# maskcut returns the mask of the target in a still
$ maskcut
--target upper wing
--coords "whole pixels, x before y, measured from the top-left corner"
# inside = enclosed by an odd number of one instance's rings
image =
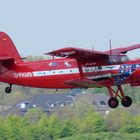
[[[140,48],[140,44],[135,44],[137,45],[128,46],[130,47],[120,48],[112,49],[111,52],[111,54],[123,54],[127,53],[127,52],[135,49],[139,49]],[[109,50],[104,53],[106,53],[110,54],[110,50]]]
[[[102,56],[106,56],[110,55],[110,50],[104,52],[92,50],[85,49],[79,48],[68,47],[66,48],[59,49],[45,54],[48,54],[54,56],[63,57],[78,58],[76,57],[81,58],[90,58],[88,59]],[[127,53],[127,52],[135,49],[139,49],[140,48],[140,44],[135,44],[137,45],[128,46],[130,47],[120,48],[112,49],[111,52],[111,54],[123,54]]]
[[[89,58],[91,58],[103,56],[108,56],[108,53],[105,53],[103,52],[85,49],[77,48],[67,47],[69,48],[64,48],[57,50],[47,53],[45,53],[53,56],[64,57],[75,58],[79,57],[77,58],[86,58],[84,59]]]

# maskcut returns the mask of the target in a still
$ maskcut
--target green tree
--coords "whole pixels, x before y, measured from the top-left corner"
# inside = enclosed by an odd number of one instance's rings
[[[140,127],[139,127],[135,125],[127,125],[123,126],[119,131],[121,132],[128,133],[133,133],[140,132]]]
[[[102,132],[106,130],[106,125],[104,120],[102,116],[100,116],[102,115],[94,111],[96,110],[92,109],[94,108],[90,106],[81,119],[79,119],[79,121],[77,125],[79,127],[79,131],[83,133],[84,131],[84,133],[88,133],[97,132],[95,133],[99,132]]]
[[[13,115],[15,116],[9,116],[6,120],[6,126],[8,133],[8,138],[10,138],[10,140],[17,140],[22,139],[21,135],[22,127],[24,127],[21,122],[21,118],[19,116]]]
[[[134,115],[133,120],[135,125],[139,127],[140,125],[140,114],[139,114],[135,116]]]
[[[5,119],[0,119],[0,140],[7,140],[8,136],[7,133],[8,135],[5,124]]]
[[[60,137],[62,138],[71,136],[77,133],[77,126],[74,124],[75,123],[71,121],[73,120],[67,120],[63,122],[61,130],[61,134]]]
[[[31,123],[37,123],[42,117],[43,116],[45,115],[46,116],[43,111],[42,109],[38,108],[34,108],[29,110],[28,111],[25,115],[24,118],[30,122]]]
[[[127,111],[123,109],[117,109],[110,111],[110,113],[106,116],[105,120],[108,127],[108,130],[111,131],[117,131],[123,127],[127,125],[132,125],[134,123],[133,120],[133,116]]]
[[[61,133],[62,125],[59,120],[57,115],[56,114],[52,114],[49,118],[48,124],[47,131],[49,135],[52,139],[61,138]]]

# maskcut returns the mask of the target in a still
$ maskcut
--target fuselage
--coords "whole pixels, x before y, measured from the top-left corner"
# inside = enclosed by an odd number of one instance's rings
[[[74,79],[80,79],[81,77],[79,70],[79,68],[76,60],[74,59],[65,58],[63,59],[56,59],[30,62],[14,63],[14,66],[13,64],[8,66],[8,67],[3,65],[1,68],[1,72],[0,79],[1,82],[5,82],[10,84],[14,84],[18,85],[35,87],[42,88],[76,88],[76,86],[73,86],[65,83],[68,81]],[[135,83],[139,83],[140,76],[139,72],[138,72],[130,78],[129,78],[134,71],[138,70],[140,67],[140,62],[139,60],[135,61],[130,61],[118,63],[116,62],[112,63],[108,63],[105,59],[100,60],[99,57],[95,64],[95,61],[91,60],[81,60],[80,64],[81,64],[84,76],[86,78],[100,83],[101,82],[103,86],[107,86],[107,84],[114,85],[120,84]],[[119,75],[114,77],[110,78],[107,77],[108,74],[113,75]]]

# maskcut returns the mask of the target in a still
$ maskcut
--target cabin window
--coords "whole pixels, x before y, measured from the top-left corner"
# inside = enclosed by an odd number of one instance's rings
[[[127,62],[128,61],[128,57],[126,56],[122,56],[121,58],[122,62]]]
[[[112,55],[110,56],[109,57],[109,64],[120,64],[128,61],[128,57],[125,55]]]

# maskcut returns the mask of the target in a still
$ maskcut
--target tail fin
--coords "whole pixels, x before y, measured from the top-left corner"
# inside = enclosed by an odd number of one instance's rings
[[[9,58],[13,58],[16,63],[18,63],[22,62],[22,60],[14,44],[10,38],[6,33],[2,32],[0,32],[0,58],[5,57]]]

